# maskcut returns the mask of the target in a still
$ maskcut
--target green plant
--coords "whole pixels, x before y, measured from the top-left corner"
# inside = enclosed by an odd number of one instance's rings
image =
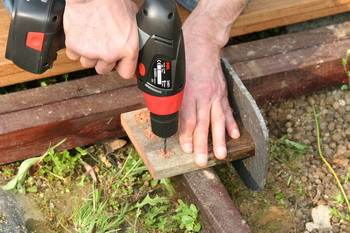
[[[342,60],[342,64],[344,68],[345,72],[348,77],[349,81],[348,79],[348,85],[350,85],[350,72],[347,67],[348,65],[348,61],[350,53],[350,49],[348,49],[346,53],[345,59],[344,57]],[[343,91],[345,87],[342,87],[343,89]],[[348,88],[348,87],[346,88],[347,90]]]
[[[325,163],[335,179],[340,190],[343,196],[345,203],[346,203],[348,212],[350,212],[350,204],[348,198],[342,185],[337,175],[332,167],[328,162],[323,155],[321,144],[320,135],[320,128],[319,124],[317,111],[315,106],[313,104],[313,109],[316,127],[317,138],[318,152],[323,162]],[[347,55],[348,57],[348,52]]]
[[[270,139],[270,153],[273,158],[279,162],[285,164],[289,164],[293,167],[298,159],[302,156],[305,155],[308,148],[308,145],[301,144],[293,141],[289,140],[286,135],[285,135],[280,138],[281,139],[275,139],[277,140]]]
[[[72,220],[74,227],[74,232],[87,233],[102,233],[117,232],[120,230],[119,227],[125,220],[125,215],[128,209],[128,205],[126,205],[115,214],[111,214],[108,210],[107,201],[102,200],[102,189],[96,189],[93,184],[92,198],[86,201],[75,211],[72,216]]]
[[[331,215],[335,216],[341,220],[341,222],[346,224],[350,223],[350,214],[341,212],[337,208],[333,207],[332,209],[331,207]],[[340,194],[332,196],[333,199],[337,201],[338,205],[343,206],[345,202],[345,201],[342,195]]]
[[[30,158],[22,162],[17,173],[15,177],[5,185],[1,187],[4,190],[10,190],[15,193],[19,192],[20,193],[24,194],[26,191],[24,185],[23,185],[26,178],[28,174],[29,169],[35,164],[37,164],[41,162],[48,154],[53,153],[55,148],[62,144],[65,140],[63,140],[54,146],[49,148],[42,156],[38,157]]]
[[[198,210],[195,205],[192,204],[189,206],[179,199],[179,201],[178,199],[179,205],[176,210],[177,215],[172,216],[172,218],[181,222],[180,227],[180,229],[186,229],[185,233],[186,232],[197,232],[201,229],[201,225],[197,220],[198,214]]]
[[[48,154],[43,160],[44,163],[40,166],[39,174],[48,176],[49,180],[59,179],[64,180],[68,177],[70,178],[80,169],[82,164],[80,158],[88,153],[86,151],[78,147],[73,151],[63,150],[65,151],[57,152],[51,150]]]

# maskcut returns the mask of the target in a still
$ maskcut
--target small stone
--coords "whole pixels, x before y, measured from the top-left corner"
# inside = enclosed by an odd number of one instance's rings
[[[300,116],[304,114],[304,110],[302,109],[297,109],[295,113],[297,116]]]
[[[312,216],[313,222],[310,222],[306,223],[306,229],[311,232],[312,230],[317,229],[331,228],[330,220],[331,216],[330,215],[331,212],[328,206],[320,205],[312,209]]]
[[[347,147],[343,145],[340,145],[337,149],[337,154],[340,155],[345,154],[347,150]]]
[[[300,178],[302,182],[306,183],[308,179],[306,176],[303,176]]]
[[[341,99],[338,101],[340,106],[346,106],[346,103],[344,99]]]
[[[315,99],[311,96],[310,95],[307,99],[307,102],[311,105],[315,105],[316,103]]]
[[[329,131],[333,131],[335,128],[335,123],[334,122],[330,122],[328,125],[328,127],[327,127]]]
[[[334,142],[338,142],[342,137],[339,133],[334,133],[331,137],[331,138]]]
[[[302,213],[301,209],[297,209],[299,210],[296,210],[295,215],[297,218],[301,219],[303,216],[303,211]]]
[[[287,123],[286,121],[285,127],[288,128],[292,127],[292,122],[288,121]]]
[[[335,101],[332,105],[332,107],[336,110],[340,107],[339,102]]]
[[[320,179],[316,178],[318,179],[315,179],[315,183],[317,184],[321,184],[322,183]]]
[[[338,167],[346,167],[349,163],[349,159],[339,158],[334,158],[333,160],[333,164],[337,166]]]
[[[318,207],[320,205],[327,205],[327,202],[324,200],[319,200],[317,203]]]
[[[333,233],[337,233],[340,232],[340,227],[336,225],[333,225],[332,227],[332,231]]]

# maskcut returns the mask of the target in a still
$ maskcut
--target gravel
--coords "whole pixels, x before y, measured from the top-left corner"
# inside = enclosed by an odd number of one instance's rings
[[[293,213],[294,228],[296,232],[308,232],[305,227],[308,222],[312,222],[312,218],[311,214],[312,210],[319,206],[324,206],[330,210],[335,210],[344,216],[347,214],[350,215],[346,210],[346,204],[341,205],[334,197],[342,194],[333,176],[326,165],[322,160],[318,153],[317,136],[313,110],[314,105],[317,110],[320,128],[320,139],[324,156],[332,166],[342,183],[348,198],[350,198],[350,184],[348,180],[350,176],[350,93],[338,89],[325,92],[315,93],[308,96],[303,96],[299,98],[286,100],[278,103],[267,103],[261,107],[261,111],[264,116],[270,132],[270,137],[277,139],[287,134],[288,140],[308,145],[309,149],[307,154],[299,159],[297,167],[293,172],[288,164],[282,164],[276,161],[272,160],[270,164],[269,177],[273,183],[285,182],[289,174],[293,174],[293,180],[300,182],[300,185],[306,193],[304,201],[298,200]],[[350,232],[350,222],[347,223],[338,216],[333,215],[330,220],[331,228],[314,230],[310,232]],[[275,175],[286,173],[286,177]],[[300,197],[292,197],[295,199],[300,199]]]

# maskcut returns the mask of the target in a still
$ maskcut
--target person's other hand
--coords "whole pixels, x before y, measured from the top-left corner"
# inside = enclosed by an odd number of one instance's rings
[[[64,27],[66,38],[66,53],[69,58],[73,60],[80,60],[83,67],[88,68],[95,67],[96,71],[101,74],[106,74],[115,68],[120,75],[124,78],[131,78],[135,72],[138,55],[139,45],[138,33],[136,19],[137,7],[131,0],[67,0],[64,15]]]
[[[224,46],[228,39],[227,32],[221,34],[215,32],[221,32],[215,29],[214,21],[209,21],[207,17],[202,17],[196,12],[192,13],[183,26],[186,60],[186,86],[182,106],[180,112],[180,124],[179,139],[182,149],[188,153],[194,152],[194,160],[197,166],[203,167],[207,165],[208,155],[208,141],[209,127],[211,127],[214,154],[217,159],[224,159],[227,154],[225,136],[227,131],[229,136],[235,139],[241,136],[228,101],[227,92],[226,81],[223,74],[220,61],[220,49]]]

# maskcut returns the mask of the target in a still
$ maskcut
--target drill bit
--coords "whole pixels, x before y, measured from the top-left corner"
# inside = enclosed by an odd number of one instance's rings
[[[165,138],[164,141],[164,154],[168,153],[167,152],[167,138]]]

